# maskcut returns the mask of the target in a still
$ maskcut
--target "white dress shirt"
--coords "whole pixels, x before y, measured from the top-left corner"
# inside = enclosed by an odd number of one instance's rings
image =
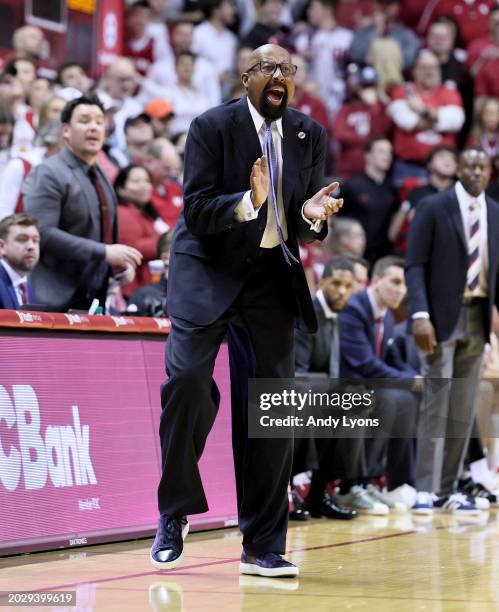
[[[326,298],[322,289],[316,291],[315,295],[320,304],[326,319],[338,319],[338,313],[333,311],[329,306],[327,302]]]
[[[27,275],[22,276],[15,270],[9,265],[5,259],[0,259],[0,263],[5,269],[12,283],[20,306],[24,305],[23,304],[23,295],[20,287],[23,283],[27,283],[28,281]]]
[[[284,135],[283,136],[282,118],[275,120],[272,129],[272,134],[274,147],[276,154],[279,172],[277,202],[278,210],[285,241],[288,235],[282,196],[282,176],[283,164],[282,151]],[[271,188],[268,195],[267,218],[267,222],[260,246],[263,248],[273,248],[279,244],[279,240],[276,223],[273,202],[274,195]],[[243,198],[236,207],[235,212],[236,219],[240,222],[250,221],[257,218],[261,208],[254,209],[251,199],[251,189],[244,194]],[[263,152],[265,128],[265,120],[256,109],[247,97],[248,106]],[[302,206],[302,217],[310,226],[311,230],[318,232],[321,230],[323,222],[319,220],[315,221],[311,221],[304,216],[303,209],[306,203]]]
[[[370,304],[373,314],[375,320],[380,319],[384,319],[388,308],[381,308],[378,304],[376,300],[374,295],[374,291],[372,287],[368,287],[366,291]]]

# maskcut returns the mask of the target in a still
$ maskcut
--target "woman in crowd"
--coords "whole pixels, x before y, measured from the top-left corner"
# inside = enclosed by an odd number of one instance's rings
[[[134,247],[140,251],[143,257],[143,264],[137,268],[134,281],[123,287],[123,293],[127,298],[138,288],[143,286],[151,281],[147,263],[156,258],[156,246],[159,235],[165,232],[168,228],[155,209],[151,201],[152,189],[152,182],[149,172],[143,167],[139,165],[130,165],[119,172],[114,184],[118,199],[119,238],[120,242]]]
[[[499,99],[490,97],[492,98],[486,98],[477,112],[474,121],[468,143],[468,146],[479,146],[489,155],[494,162],[499,155]],[[496,166],[493,162],[493,168]]]

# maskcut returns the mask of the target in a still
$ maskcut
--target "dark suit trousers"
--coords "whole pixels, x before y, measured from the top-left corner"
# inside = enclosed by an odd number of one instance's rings
[[[317,504],[321,502],[326,487],[329,482],[336,479],[350,481],[364,478],[366,474],[364,447],[364,438],[316,438],[315,442],[319,461],[319,468],[313,471],[310,490],[306,500],[312,504]]]
[[[418,396],[407,389],[388,388],[376,390],[377,406],[376,410],[380,416],[381,430],[374,437],[366,438],[366,457],[368,478],[377,478],[386,473],[389,489],[393,489],[403,484],[415,485],[416,458],[416,444],[417,424],[420,400]]]
[[[205,512],[208,508],[198,467],[198,463],[218,411],[220,395],[213,377],[214,362],[229,326],[236,321],[245,332],[243,350],[235,345],[238,335],[228,335],[233,389],[241,390],[232,406],[232,436],[238,504],[239,525],[243,535],[243,546],[249,552],[255,554],[270,552],[284,553],[287,524],[287,488],[291,471],[293,439],[249,439],[247,433],[247,403],[239,400],[247,395],[247,378],[251,375],[261,378],[292,378],[294,374],[293,327],[295,312],[289,268],[284,261],[279,247],[268,251],[262,249],[239,296],[224,315],[210,325],[201,327],[174,317],[166,348],[166,368],[169,379],[162,387],[162,413],[160,427],[163,472],[158,491],[160,513],[174,517]],[[234,356],[239,356],[239,362],[234,363]]]

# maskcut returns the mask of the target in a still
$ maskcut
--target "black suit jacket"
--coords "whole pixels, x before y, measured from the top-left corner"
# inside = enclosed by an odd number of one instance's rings
[[[253,163],[263,153],[245,97],[209,110],[192,122],[186,144],[184,184],[184,208],[175,231],[170,262],[167,300],[170,315],[182,318],[198,325],[208,325],[218,319],[233,302],[239,293],[259,252],[261,240],[266,226],[267,204],[262,207],[256,220],[240,223],[235,218],[235,208],[251,185],[249,181]],[[283,115],[283,202],[288,230],[288,247],[299,260],[298,239],[310,242],[316,238],[323,239],[327,232],[327,223],[319,234],[314,233],[301,216],[302,204],[322,187],[326,144],[325,130],[310,118],[289,108]],[[297,314],[308,329],[316,330],[316,320],[302,265],[293,264],[291,272],[293,293],[296,297]]]
[[[330,362],[332,338],[330,326],[318,299],[315,295],[312,300],[318,323],[318,328],[316,334],[309,334],[299,330],[295,330],[295,365],[297,374],[321,374],[326,377],[328,376],[333,377],[334,373],[330,369]],[[338,337],[339,343],[339,320],[337,323]]]
[[[424,311],[429,312],[431,320],[435,328],[437,341],[442,342],[449,338],[457,324],[466,282],[467,270],[467,242],[455,189],[453,187],[447,190],[425,198],[417,206],[415,216],[410,229],[406,261],[406,277],[408,288],[409,308],[411,317],[415,312]],[[499,261],[499,203],[486,195],[487,212],[488,270],[488,301],[484,305],[484,336],[488,342],[493,304],[499,305],[497,290],[497,281]]]

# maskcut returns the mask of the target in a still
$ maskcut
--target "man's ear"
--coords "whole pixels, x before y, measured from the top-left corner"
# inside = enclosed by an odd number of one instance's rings
[[[5,241],[2,239],[0,239],[0,255],[3,255],[5,245]]]
[[[69,124],[67,123],[63,123],[62,125],[61,134],[63,138],[63,140],[67,140],[69,138],[70,132],[71,129]]]
[[[241,76],[241,80],[243,85],[244,86],[246,90],[248,86],[248,82],[249,76],[247,73],[243,73]]]

